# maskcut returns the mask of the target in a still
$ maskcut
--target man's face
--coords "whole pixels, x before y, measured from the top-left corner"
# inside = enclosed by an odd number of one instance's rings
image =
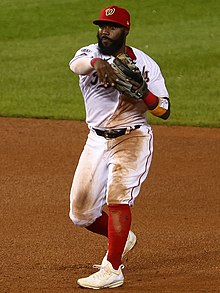
[[[127,32],[126,28],[117,25],[113,23],[110,23],[104,22],[99,25],[99,29],[97,34],[98,42],[99,49],[102,54],[107,55],[113,55],[117,53],[122,47],[125,44]]]

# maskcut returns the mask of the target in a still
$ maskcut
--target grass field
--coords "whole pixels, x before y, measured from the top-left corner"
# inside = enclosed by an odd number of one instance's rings
[[[108,5],[115,4],[126,7],[131,13],[132,25],[128,43],[143,50],[159,63],[166,80],[171,99],[172,109],[172,114],[169,120],[165,122],[155,118],[149,117],[151,123],[165,123],[169,125],[186,125],[216,127],[220,127],[219,66],[219,19],[220,5],[218,1],[214,0],[205,1],[201,0],[182,1],[170,0],[109,1],[89,0],[81,1],[71,0],[0,0],[0,59],[1,63],[0,86],[0,116],[23,117],[33,117],[59,119],[78,119],[83,120],[85,116],[83,100],[78,85],[78,77],[71,73],[67,64],[79,47],[96,42],[96,35],[97,27],[92,24],[92,20],[98,16],[100,9]]]

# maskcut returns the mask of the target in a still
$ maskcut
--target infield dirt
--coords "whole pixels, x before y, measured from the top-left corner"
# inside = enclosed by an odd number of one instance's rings
[[[92,265],[100,262],[106,251],[106,239],[74,226],[68,217],[69,207],[69,192],[73,175],[88,132],[85,122],[29,119],[0,118],[0,178],[1,202],[0,207],[1,229],[0,237],[1,261],[0,292],[70,292],[91,292],[91,290],[79,288],[75,281],[79,278],[94,272]],[[136,233],[138,240],[137,244],[124,261],[125,282],[123,286],[112,291],[132,293],[141,292],[220,292],[220,182],[219,177],[220,155],[220,129],[181,127],[153,126],[154,136],[154,157],[148,178],[144,183],[140,194],[132,210],[132,230]]]

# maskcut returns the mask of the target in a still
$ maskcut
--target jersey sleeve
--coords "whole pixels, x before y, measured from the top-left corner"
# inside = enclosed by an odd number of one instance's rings
[[[161,72],[159,65],[149,56],[142,51],[136,49],[135,54],[137,57],[137,64],[140,69],[142,69],[142,73],[143,77],[146,81],[149,90],[155,95],[159,97],[165,97],[169,98],[169,95],[166,87],[164,78]]]
[[[89,46],[79,49],[69,63],[69,66],[71,70],[75,73],[79,75],[89,75],[92,71],[93,73],[94,69],[91,64],[91,60],[95,57],[97,56],[97,50],[95,45],[89,45]]]
[[[76,60],[80,58],[89,58],[91,59],[97,57],[97,53],[95,47],[96,46],[91,45],[89,46],[87,46],[80,49],[76,52],[74,57],[70,60],[69,65],[69,66]]]
[[[151,79],[149,81],[148,87],[150,91],[154,94],[159,97],[165,97],[169,98],[169,95],[166,87],[164,78],[161,72],[160,68],[157,63],[153,61],[154,63],[154,65],[152,69]]]

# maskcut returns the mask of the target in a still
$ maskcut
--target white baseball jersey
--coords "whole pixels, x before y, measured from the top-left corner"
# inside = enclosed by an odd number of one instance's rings
[[[84,98],[86,113],[86,121],[88,124],[89,128],[97,128],[101,129],[112,128],[121,128],[141,124],[146,124],[146,106],[142,100],[137,101],[135,100],[129,99],[123,96],[113,87],[109,87],[105,88],[99,81],[95,69],[88,75],[79,75],[80,80],[79,81],[80,87]],[[143,77],[147,83],[149,90],[158,97],[168,97],[168,93],[165,84],[164,80],[159,67],[155,61],[143,52],[130,46],[136,58],[135,62],[142,73]],[[79,58],[86,57],[90,59],[95,58],[101,58],[107,61],[111,64],[114,60],[114,56],[106,56],[101,54],[98,49],[98,44],[91,44],[91,45],[84,47],[77,51],[74,57],[69,63],[70,67],[72,63]]]

